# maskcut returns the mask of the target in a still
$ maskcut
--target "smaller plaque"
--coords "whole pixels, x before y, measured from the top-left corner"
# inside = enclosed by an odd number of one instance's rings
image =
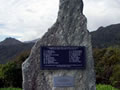
[[[54,77],[53,82],[54,87],[74,87],[74,82],[75,84],[74,77],[68,76],[57,76],[59,77]]]

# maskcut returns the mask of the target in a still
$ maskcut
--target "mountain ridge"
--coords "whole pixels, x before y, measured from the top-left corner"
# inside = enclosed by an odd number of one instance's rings
[[[111,46],[119,46],[120,44],[120,23],[118,24],[114,24],[104,27],[99,27],[96,31],[90,32],[92,37],[92,40],[93,48],[105,48]]]
[[[22,42],[14,38],[8,37],[10,38],[7,38],[4,40],[0,42],[0,45],[6,46],[11,45],[24,44]]]
[[[30,51],[32,47],[32,46],[35,44],[31,42],[29,43],[24,43],[14,38],[10,38],[12,37],[8,38],[7,38],[1,42],[0,43],[0,64],[4,64],[13,59],[21,53],[25,51]]]

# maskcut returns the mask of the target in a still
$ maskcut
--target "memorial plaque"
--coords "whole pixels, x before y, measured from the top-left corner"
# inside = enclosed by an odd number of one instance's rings
[[[80,69],[85,68],[85,47],[77,46],[41,46],[41,53],[40,51],[41,55],[41,61],[40,63],[41,69]]]
[[[57,77],[54,77],[53,82],[53,86],[56,87],[74,87],[75,83],[75,81],[73,77],[67,76],[61,76]]]

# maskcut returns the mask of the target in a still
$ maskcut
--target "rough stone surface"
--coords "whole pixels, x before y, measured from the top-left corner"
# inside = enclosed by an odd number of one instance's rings
[[[31,53],[28,59],[24,62],[22,66],[23,74],[23,90],[95,90],[95,81],[94,64],[92,55],[91,38],[87,29],[87,22],[86,18],[82,13],[83,8],[83,4],[82,0],[60,0],[60,3],[58,17],[56,22],[41,39],[36,43],[32,49]],[[44,46],[42,45],[49,46],[85,46],[86,48],[86,69],[84,70],[41,70],[40,67],[40,46]],[[53,87],[53,77],[55,76],[71,76],[75,78],[75,87],[69,87],[63,88]]]

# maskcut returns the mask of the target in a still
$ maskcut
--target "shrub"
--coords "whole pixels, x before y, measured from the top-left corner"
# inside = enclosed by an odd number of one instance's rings
[[[21,66],[23,62],[24,60],[25,62],[25,60],[29,55],[29,51],[25,52],[22,53],[18,56],[11,62],[6,63],[8,64],[0,65],[0,87],[17,87],[21,88],[22,86],[22,70]]]
[[[110,84],[116,87],[119,87],[120,89],[120,48],[115,48],[109,47],[111,48],[101,49],[94,49],[94,53],[95,65],[97,84],[101,83],[106,84]]]
[[[2,69],[3,69],[2,72],[3,73],[4,85],[6,87],[11,87],[9,86],[14,87],[23,87],[21,85],[22,77],[22,73],[21,68],[17,66],[17,64],[13,62],[14,63],[8,63],[5,65],[4,65]]]

